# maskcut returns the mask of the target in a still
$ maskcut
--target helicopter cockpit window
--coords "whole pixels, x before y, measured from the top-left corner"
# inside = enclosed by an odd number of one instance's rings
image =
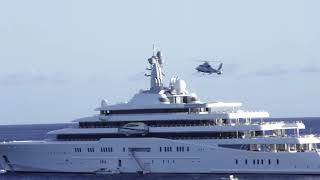
[[[209,67],[210,66],[209,63],[205,62],[203,65],[206,67]]]

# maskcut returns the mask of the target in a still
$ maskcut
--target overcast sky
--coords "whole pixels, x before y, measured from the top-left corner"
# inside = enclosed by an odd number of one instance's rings
[[[93,109],[99,106],[101,99],[107,99],[111,103],[127,101],[140,89],[148,88],[149,79],[143,77],[144,71],[148,64],[146,60],[152,53],[152,44],[156,43],[158,48],[164,52],[166,83],[173,74],[187,81],[189,90],[198,94],[202,101],[242,101],[245,109],[269,111],[272,117],[293,117],[320,116],[320,54],[320,35],[319,12],[320,1],[271,0],[261,1],[252,0],[198,1],[147,0],[143,1],[106,1],[56,0],[52,1],[18,0],[0,1],[0,124],[43,123],[67,122],[80,117],[94,114]],[[202,76],[195,73],[196,59],[217,59],[225,63],[223,76]]]

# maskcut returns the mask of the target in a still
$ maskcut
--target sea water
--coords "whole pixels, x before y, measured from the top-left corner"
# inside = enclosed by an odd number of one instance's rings
[[[0,174],[0,180],[212,180],[217,179],[224,180],[232,179],[230,174],[144,174],[146,175],[138,174],[129,174],[107,175],[84,174],[58,173],[6,173],[4,174]],[[48,124],[26,125],[0,125],[0,141],[21,140],[40,140],[45,138],[47,132],[53,130],[74,126],[74,124],[68,123],[63,124]],[[282,179],[292,180],[290,179],[299,180],[311,180],[320,179],[320,175],[278,175],[256,174],[233,174],[233,177],[240,180],[249,179],[283,180]],[[320,134],[320,118],[283,118],[275,120],[282,121],[302,121],[306,124],[306,129],[301,131],[301,133],[307,133]]]

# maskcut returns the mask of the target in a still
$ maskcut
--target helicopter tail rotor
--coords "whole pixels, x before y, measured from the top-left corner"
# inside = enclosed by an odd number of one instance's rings
[[[220,75],[222,74],[222,69],[223,63],[221,63],[218,68],[217,71],[218,71],[217,74]]]

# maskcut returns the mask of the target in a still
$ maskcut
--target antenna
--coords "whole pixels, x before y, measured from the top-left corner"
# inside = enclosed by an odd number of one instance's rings
[[[153,43],[153,56],[155,56],[155,43]]]

